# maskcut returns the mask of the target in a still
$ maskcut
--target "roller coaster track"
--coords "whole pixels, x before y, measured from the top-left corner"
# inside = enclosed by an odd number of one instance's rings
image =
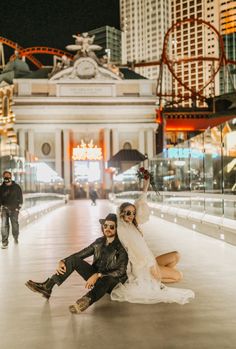
[[[0,36],[0,43],[1,43],[10,47],[18,51],[23,50],[23,47],[22,47],[16,43],[6,38]],[[26,57],[37,67],[40,68],[44,65],[40,62],[40,61],[33,56],[29,54],[30,55]]]
[[[45,54],[56,55],[60,57],[64,55],[68,57],[69,59],[73,59],[73,55],[65,51],[59,49],[47,47],[39,46],[27,48],[25,49],[16,43],[6,38],[0,36],[0,43],[2,43],[14,49],[14,50],[18,50],[20,57],[25,56],[33,63],[36,67],[41,68],[43,65],[40,61],[33,56],[33,54]],[[134,63],[134,67],[141,67],[150,66],[161,65],[162,61],[150,61],[146,62],[140,62]],[[225,58],[225,63],[228,64],[236,65],[236,61]],[[212,57],[210,58],[203,58],[203,60],[217,60],[217,58]],[[184,59],[182,61],[189,61],[192,59]],[[14,55],[10,56],[14,58]],[[177,62],[172,62],[175,63]]]
[[[55,55],[60,57],[65,56],[72,60],[74,56],[71,54],[63,50],[58,49],[49,47],[37,46],[35,47],[31,47],[24,49],[23,48],[19,50],[19,56],[21,57],[26,56],[24,57],[28,57],[34,54],[46,54]]]
[[[1,43],[10,47],[18,51],[19,58],[24,56],[28,58],[37,68],[41,68],[44,66],[43,65],[38,59],[33,56],[35,54],[46,54],[55,55],[60,57],[65,56],[72,60],[73,59],[73,55],[65,51],[59,49],[47,47],[39,46],[34,47],[24,48],[20,46],[16,43],[10,40],[3,37],[0,37],[0,43]],[[11,57],[12,58],[16,57],[14,53]]]

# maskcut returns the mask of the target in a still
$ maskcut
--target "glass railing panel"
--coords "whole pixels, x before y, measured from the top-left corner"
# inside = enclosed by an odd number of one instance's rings
[[[205,213],[211,215],[212,215],[220,217],[223,215],[224,208],[223,206],[223,202],[222,198],[217,198],[217,196],[214,197],[206,198],[205,199]]]
[[[165,157],[157,157],[157,158],[154,164],[153,162],[154,168],[154,174],[155,180],[160,191],[161,190],[168,190],[169,182],[169,174],[170,162],[168,158],[164,156]]]
[[[189,140],[190,150],[190,187],[191,191],[196,192],[204,192],[205,188],[205,181],[204,160],[204,139],[203,134],[200,134],[195,137]]]
[[[39,206],[40,205],[58,201],[58,202],[62,201],[65,202],[67,196],[58,194],[42,193],[33,193],[31,194],[25,194],[24,197],[23,209],[28,209],[35,206]]]
[[[176,152],[175,156],[172,160],[172,167],[174,171],[174,176],[175,174],[174,181],[173,190],[184,191],[186,191],[190,189],[190,168],[189,170],[190,163],[190,159],[189,142],[184,142],[173,148],[169,149],[169,152],[173,152],[175,148]]]
[[[192,208],[191,207],[191,201],[190,197],[172,196],[174,197],[170,197],[169,201],[171,206],[173,206],[177,208],[188,209]]]
[[[154,160],[151,160],[149,164],[151,169],[154,174],[155,179],[157,186],[159,190],[168,191],[174,191],[189,190],[190,185],[189,154],[189,148],[188,141],[180,144],[178,147],[166,149],[163,153],[163,157],[159,156]],[[188,176],[184,176],[185,173]]]
[[[203,212],[205,212],[205,201],[204,197],[198,196],[191,196],[191,205],[190,207],[192,211]]]
[[[163,197],[164,199],[163,195],[160,195],[160,193],[156,193],[152,191],[150,192],[148,192],[148,199],[152,202],[159,204],[162,204],[163,202]]]
[[[236,197],[234,196],[230,196],[228,197],[226,196],[223,201],[224,207],[224,217],[230,219],[236,220]]]
[[[149,195],[151,202],[162,203],[169,206],[177,207],[229,219],[236,219],[236,200],[234,196],[236,193],[236,118],[235,118],[219,126],[209,129],[185,142],[181,143],[174,147],[170,147],[166,149],[160,154],[149,161],[150,170],[153,171],[156,184],[161,193],[159,198],[152,194]],[[181,195],[181,191],[186,193]]]
[[[212,193],[222,193],[223,183],[223,175],[221,170],[222,168],[222,127],[218,126],[207,130],[203,133],[204,137],[204,142],[205,160],[204,164],[205,178],[205,192]]]
[[[154,192],[148,192],[148,202],[154,204],[154,208],[156,203],[157,207],[160,205],[166,207],[169,213],[171,213],[171,208],[180,209],[174,212],[174,214],[178,213],[183,214],[181,210],[185,210],[185,215],[190,215],[195,212],[203,213],[199,217],[213,216],[213,218],[210,219],[213,224],[214,222],[214,217],[220,217],[230,221],[224,221],[224,225],[225,224],[235,229],[235,226],[232,220],[236,220],[236,196],[232,195],[218,195],[201,193],[197,194],[192,194],[187,192],[183,193],[179,192],[160,192],[158,198]],[[137,192],[126,192],[120,193],[115,195],[116,198],[121,200],[126,201],[137,199],[140,195],[141,191]],[[220,222],[217,219],[216,222]]]
[[[223,148],[222,146],[223,159],[222,163],[223,169],[224,191],[224,193],[231,194],[236,194],[236,118],[224,124],[222,128]]]

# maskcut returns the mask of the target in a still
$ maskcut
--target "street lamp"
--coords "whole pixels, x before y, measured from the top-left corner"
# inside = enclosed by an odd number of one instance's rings
[[[107,55],[107,63],[109,64],[110,63],[111,55],[111,49],[107,48],[106,47],[105,51]]]

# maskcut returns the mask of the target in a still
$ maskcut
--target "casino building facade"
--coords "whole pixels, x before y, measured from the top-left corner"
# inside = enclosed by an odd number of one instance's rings
[[[128,69],[124,69],[119,71],[115,68],[100,64],[96,57],[80,56],[73,63],[57,68],[50,75],[44,68],[40,71],[28,74],[19,74],[19,72],[27,71],[27,63],[18,58],[8,64],[7,72],[14,71],[14,101],[13,110],[16,116],[15,128],[19,146],[35,156],[37,161],[46,163],[64,179],[65,188],[68,193],[72,193],[71,188],[76,185],[88,186],[92,184],[107,191],[111,189],[112,181],[112,171],[106,166],[109,159],[121,149],[136,149],[150,157],[155,156],[155,133],[157,128],[155,110],[155,82],[144,78]]]

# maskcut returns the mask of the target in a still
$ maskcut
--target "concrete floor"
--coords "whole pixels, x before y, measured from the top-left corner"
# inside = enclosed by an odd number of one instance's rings
[[[236,247],[153,217],[145,228],[147,239],[156,254],[178,249],[182,255],[179,267],[184,273],[184,279],[178,286],[194,289],[197,298],[189,304],[183,306],[175,304],[137,305],[135,304],[111,302],[108,295],[93,305],[84,313],[76,316],[69,313],[68,306],[84,293],[84,281],[75,273],[60,287],[55,286],[51,300],[47,301],[39,295],[28,290],[23,284],[29,279],[42,281],[54,272],[58,260],[78,250],[87,245],[100,235],[98,218],[105,217],[107,213],[115,209],[106,201],[100,201],[96,207],[90,205],[90,201],[77,201],[57,209],[21,231],[20,242],[17,247],[11,240],[8,250],[0,250],[0,349],[21,349],[87,349],[92,348],[113,349],[161,349],[184,348],[215,349],[236,348]]]

